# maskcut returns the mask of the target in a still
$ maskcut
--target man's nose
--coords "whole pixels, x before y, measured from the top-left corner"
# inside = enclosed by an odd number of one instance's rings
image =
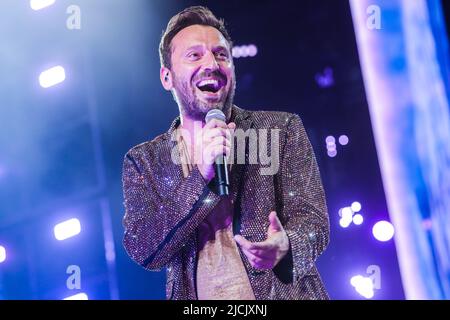
[[[204,64],[203,66],[205,70],[206,71],[204,72],[209,71],[211,72],[216,70],[219,69],[219,65],[214,54],[211,52],[210,52],[206,55]]]

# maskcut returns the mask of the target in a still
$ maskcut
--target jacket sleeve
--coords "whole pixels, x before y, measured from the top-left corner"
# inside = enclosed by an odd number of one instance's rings
[[[290,250],[280,263],[291,270],[293,281],[298,280],[313,270],[317,258],[325,249],[329,242],[329,221],[325,197],[318,166],[316,162],[315,155],[300,118],[293,113],[287,126],[286,137],[281,156],[280,172],[277,176],[278,188],[281,192],[277,195],[282,205],[280,217],[290,242]]]
[[[131,258],[145,268],[152,270],[161,270],[184,245],[200,223],[218,202],[219,197],[210,190],[196,165],[188,177],[182,179],[171,194],[164,195],[164,198],[160,197],[156,191],[156,184],[162,182],[152,181],[151,173],[143,173],[142,167],[139,163],[139,154],[134,157],[131,151],[126,154],[124,159],[122,176],[125,212],[123,223],[125,230],[123,241],[124,247]]]

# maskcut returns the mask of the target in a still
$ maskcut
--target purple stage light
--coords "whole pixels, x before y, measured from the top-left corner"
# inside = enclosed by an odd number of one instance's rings
[[[251,43],[248,47],[248,55],[251,57],[253,57],[257,55],[258,51],[258,49],[256,45],[252,44]]]
[[[335,150],[328,150],[327,152],[328,156],[332,158],[336,156],[337,155],[337,151]]]
[[[341,145],[344,146],[348,144],[349,143],[349,139],[348,136],[344,135],[341,135],[338,140]]]
[[[330,144],[335,144],[336,141],[334,137],[332,136],[327,136],[325,140],[325,141],[327,145]]]
[[[316,74],[315,79],[320,88],[328,88],[334,85],[335,81],[334,82],[333,69],[329,67],[328,67],[322,72],[320,72]]]

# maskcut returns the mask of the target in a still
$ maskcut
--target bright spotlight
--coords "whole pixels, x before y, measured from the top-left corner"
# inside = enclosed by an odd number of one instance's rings
[[[353,213],[350,207],[344,207],[343,209],[342,207],[341,215],[342,213],[342,218],[344,218],[350,220],[351,220]]]
[[[353,223],[356,225],[361,225],[363,222],[363,216],[360,214],[355,214],[353,217]]]
[[[62,300],[88,300],[88,297],[86,293],[79,293],[65,298]]]
[[[30,7],[34,10],[39,10],[54,4],[55,2],[55,0],[30,0]]]
[[[39,81],[40,85],[44,88],[48,88],[64,81],[66,77],[64,68],[60,66],[56,66],[42,72],[39,77]]]
[[[326,144],[335,144],[335,140],[336,141],[334,137],[332,136],[327,136],[325,140],[326,142]]]
[[[339,223],[342,228],[346,228],[349,227],[352,221],[351,217],[350,220],[343,217],[339,221]]]
[[[349,139],[348,136],[344,135],[341,135],[338,140],[341,145],[344,146],[348,144],[349,143]]]
[[[252,44],[251,43],[248,47],[248,53],[250,57],[253,57],[257,55],[258,51],[258,49],[256,45]]]
[[[360,203],[356,201],[352,203],[351,206],[351,210],[354,212],[358,212],[360,211],[362,207]]]
[[[78,219],[74,218],[69,220],[68,220],[58,224],[54,227],[54,234],[56,239],[61,241],[67,239],[76,235],[80,233],[81,229],[80,221]]]
[[[6,251],[5,247],[1,246],[0,247],[0,263],[4,262],[6,259]]]
[[[328,152],[327,150],[327,155],[332,158],[336,157],[337,153],[337,151],[335,150],[329,150]]]
[[[383,242],[388,241],[394,236],[394,228],[392,224],[390,222],[386,221],[379,221],[374,225],[372,230],[374,237],[378,240]]]
[[[352,277],[350,281],[351,284],[360,295],[368,299],[372,298],[374,295],[373,287],[373,283],[371,279],[367,277],[364,277],[360,275],[359,275]]]

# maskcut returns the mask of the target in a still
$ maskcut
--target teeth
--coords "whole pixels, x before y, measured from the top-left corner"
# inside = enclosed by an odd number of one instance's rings
[[[212,84],[213,85],[217,88],[218,86],[218,81],[213,79],[209,79],[207,80],[203,80],[198,83],[197,86],[203,86]]]

